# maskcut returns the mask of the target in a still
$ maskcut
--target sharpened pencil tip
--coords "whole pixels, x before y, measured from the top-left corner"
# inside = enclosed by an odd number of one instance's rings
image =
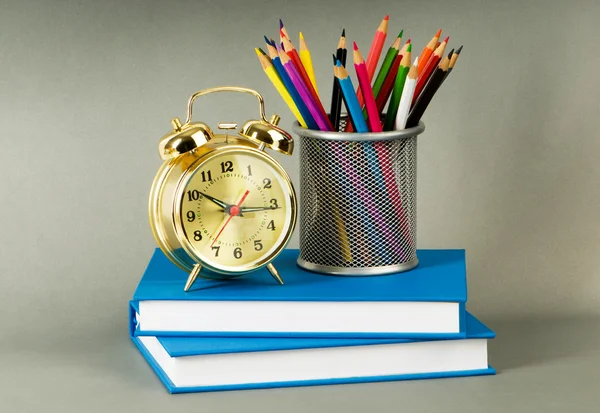
[[[345,32],[345,28],[343,28],[342,32],[341,37],[345,37],[346,36]]]
[[[357,46],[356,42],[353,42],[353,48],[354,50],[358,50],[358,46]]]
[[[264,35],[264,39],[267,44],[272,45],[271,41],[266,37],[268,36]]]
[[[449,37],[448,35],[444,41],[446,43],[448,43],[449,39]]]
[[[409,44],[411,44],[411,39],[409,38],[406,43]]]
[[[403,34],[403,30],[401,30],[397,37],[398,38],[402,38]]]
[[[412,44],[409,44],[407,48],[407,52],[411,52],[412,50]]]
[[[281,29],[283,29],[284,25],[281,18],[280,20],[279,18],[280,28]]]
[[[388,21],[389,19],[389,15],[386,15],[383,20],[384,20]]]
[[[457,49],[456,54],[457,54],[459,55],[462,50],[463,46],[462,45]]]
[[[255,48],[255,51],[258,57],[262,56],[261,50],[259,48]]]
[[[339,59],[338,61],[336,58],[336,65],[337,67],[341,67],[342,65]]]
[[[336,65],[337,59],[336,55],[334,54],[332,54],[333,60],[333,64]]]
[[[451,58],[453,53],[454,53],[454,49],[452,49],[447,56],[449,57],[447,58]]]
[[[302,32],[299,32],[299,38],[302,40],[304,40],[304,36],[303,36]]]
[[[440,38],[439,37],[441,36],[442,30],[443,29],[439,29],[434,37]]]

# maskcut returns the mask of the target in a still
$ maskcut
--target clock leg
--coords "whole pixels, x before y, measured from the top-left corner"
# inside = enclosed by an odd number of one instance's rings
[[[192,270],[188,278],[183,291],[187,292],[189,291],[199,274],[202,268],[201,264],[196,264]]]
[[[281,285],[285,284],[284,283],[280,276],[279,272],[277,270],[272,263],[269,263],[266,267],[274,279]]]

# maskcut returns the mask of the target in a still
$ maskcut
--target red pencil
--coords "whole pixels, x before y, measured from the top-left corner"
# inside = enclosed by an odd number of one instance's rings
[[[440,45],[431,56],[428,62],[424,67],[423,72],[419,72],[419,75],[413,96],[412,105],[414,105],[419,95],[427,83],[431,75],[440,62],[444,53],[444,51],[450,37],[447,37]],[[419,59],[419,67],[421,61]]]
[[[372,132],[382,132],[382,129],[378,111],[368,75],[366,64],[355,42],[353,44],[354,51],[353,55],[354,59],[354,64],[357,76],[361,89],[362,89],[369,120],[370,130]]]
[[[333,130],[333,127],[316,91],[313,86],[307,73],[302,63],[298,53],[291,42],[287,36],[283,38],[283,44],[285,53],[288,55],[295,66],[310,93],[311,97],[313,98],[317,105],[317,107],[322,114],[327,120],[331,129],[329,130]]]
[[[376,32],[367,56],[366,65],[369,80],[369,84],[372,80],[377,67],[379,59],[383,49],[387,34],[388,29],[389,15],[386,15],[379,26]],[[361,88],[359,87],[356,92],[359,103],[362,107],[364,104],[364,99],[361,92]]]

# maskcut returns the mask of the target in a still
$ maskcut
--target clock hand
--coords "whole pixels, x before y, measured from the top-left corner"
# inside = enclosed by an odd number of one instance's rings
[[[230,208],[230,214],[229,216],[223,225],[215,238],[211,244],[211,248],[212,247],[219,237],[230,221],[231,221],[232,217],[240,214],[240,207],[243,202],[249,194],[249,190],[246,190],[239,202],[235,205]]]
[[[280,209],[281,207],[274,208],[272,207],[241,207],[240,210],[243,214],[245,212],[252,213],[250,212],[255,212],[274,209]]]
[[[214,203],[224,209],[230,206],[224,202],[213,197],[209,195],[202,192],[199,192],[201,195]]]

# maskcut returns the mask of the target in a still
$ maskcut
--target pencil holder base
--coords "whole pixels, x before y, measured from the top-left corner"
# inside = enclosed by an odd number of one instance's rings
[[[408,271],[418,266],[419,261],[416,259],[401,264],[385,266],[357,268],[327,266],[311,263],[301,259],[297,259],[297,265],[303,269],[309,271],[329,275],[358,276],[374,276],[395,274]]]

